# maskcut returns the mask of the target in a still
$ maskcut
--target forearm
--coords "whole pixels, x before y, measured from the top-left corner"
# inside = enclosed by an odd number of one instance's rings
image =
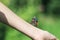
[[[3,20],[3,22],[5,22],[5,23],[10,25],[11,26],[24,33],[32,38],[37,38],[38,36],[37,37],[38,31],[42,32],[43,31],[31,25],[20,18],[15,14],[7,8],[7,7],[0,3],[0,14],[4,14],[5,16],[6,21],[5,19],[4,21],[1,16],[0,22],[1,21]]]

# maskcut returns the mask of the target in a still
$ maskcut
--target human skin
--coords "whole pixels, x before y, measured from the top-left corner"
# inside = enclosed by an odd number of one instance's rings
[[[13,12],[9,9],[3,4],[0,2],[0,22],[4,23],[16,29],[17,30],[21,31],[22,32],[33,39],[34,40],[56,40],[56,37],[48,32],[35,27],[30,24],[26,22],[22,19],[19,17]]]

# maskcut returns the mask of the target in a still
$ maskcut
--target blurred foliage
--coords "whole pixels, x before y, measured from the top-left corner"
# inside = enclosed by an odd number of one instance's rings
[[[46,30],[57,36],[56,37],[58,37],[60,39],[60,31],[59,30],[60,30],[60,19],[58,19],[58,16],[60,18],[60,0],[50,0],[49,4],[48,1],[46,0],[47,3],[47,6],[46,9],[48,10],[46,12],[47,13],[45,16],[45,13],[43,13],[39,10],[41,5],[42,5],[42,0],[0,0],[1,2],[4,3],[7,7],[10,8],[12,11],[15,12],[19,17],[23,18],[26,21],[30,23],[33,16],[37,16],[39,20],[39,23],[38,23],[38,28],[44,29],[43,30]],[[4,24],[0,23],[0,40],[32,40],[28,37],[20,32],[19,32],[12,28]],[[44,0],[43,0],[44,1]],[[46,6],[46,5],[45,6]],[[48,14],[48,15],[47,14]],[[57,18],[57,19],[56,18]]]

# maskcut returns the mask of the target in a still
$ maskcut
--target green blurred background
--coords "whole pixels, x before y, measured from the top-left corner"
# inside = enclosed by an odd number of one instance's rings
[[[15,15],[17,15],[29,23],[30,23],[33,17],[36,16],[38,19],[38,28],[49,31],[51,33],[56,36],[56,37],[60,39],[60,0],[49,0],[51,1],[45,0],[0,0],[2,3],[3,3],[14,12],[17,14]],[[19,32],[16,30],[10,27],[9,26],[2,23],[0,23],[0,40],[32,40],[30,38],[20,32]],[[41,10],[44,10],[40,7],[43,7],[44,9],[43,3],[46,2],[47,2],[46,6],[44,3],[45,7],[45,11],[44,12]],[[42,1],[43,1],[43,2],[42,3]]]

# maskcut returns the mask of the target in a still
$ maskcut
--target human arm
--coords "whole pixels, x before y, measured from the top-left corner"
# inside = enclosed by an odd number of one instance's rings
[[[50,39],[56,39],[54,38],[56,37],[51,34],[47,32],[37,28],[26,22],[22,19],[19,17],[13,12],[5,6],[0,2],[0,22],[2,22],[9,25],[14,28],[22,32],[30,37],[35,40],[39,40]]]

